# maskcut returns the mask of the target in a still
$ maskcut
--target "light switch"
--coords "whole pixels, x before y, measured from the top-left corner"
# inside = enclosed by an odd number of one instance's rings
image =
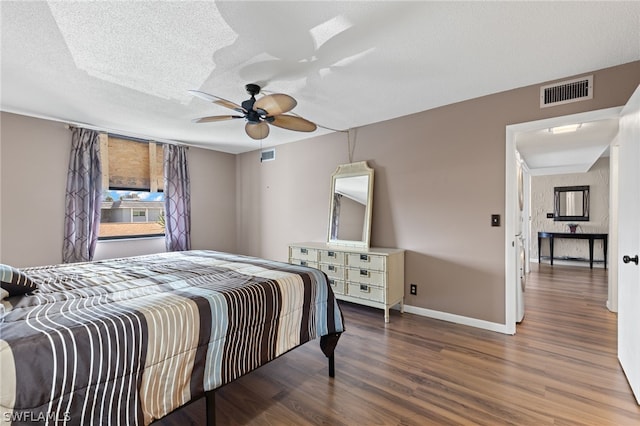
[[[494,227],[500,226],[500,215],[498,214],[492,214],[491,217],[491,226],[496,226]]]

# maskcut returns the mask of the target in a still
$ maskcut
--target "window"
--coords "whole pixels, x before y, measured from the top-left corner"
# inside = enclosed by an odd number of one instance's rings
[[[131,140],[109,135],[101,135],[101,154],[103,166],[103,191],[99,239],[129,238],[164,235],[163,158],[162,145],[151,142]]]
[[[139,209],[132,209],[132,222],[146,222],[146,208],[145,210]]]

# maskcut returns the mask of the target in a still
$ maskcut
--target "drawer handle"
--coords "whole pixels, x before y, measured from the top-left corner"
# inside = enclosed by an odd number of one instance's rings
[[[336,253],[334,251],[330,251],[327,253],[328,257],[334,257],[334,258],[336,257]]]
[[[308,254],[308,249],[304,248],[301,248],[300,251],[303,254]]]
[[[369,292],[369,287],[368,285],[360,284],[359,288],[361,292]]]
[[[336,271],[336,267],[333,265],[329,265],[328,268],[329,271]]]
[[[300,264],[302,266],[308,266],[308,265],[307,261],[301,261]]]
[[[335,286],[336,285],[335,280],[331,279],[329,279],[329,283],[331,286]]]
[[[365,261],[365,262],[369,261],[369,256],[365,254],[360,254],[360,261]]]
[[[367,270],[360,269],[360,276],[364,276],[368,277],[369,275],[369,271]]]

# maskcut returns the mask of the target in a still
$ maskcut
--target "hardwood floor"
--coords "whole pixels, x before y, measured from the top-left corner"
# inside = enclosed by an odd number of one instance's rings
[[[342,305],[347,330],[340,339],[336,354],[336,378],[327,377],[327,363],[318,346],[318,341],[312,341],[216,392],[217,425],[423,425],[427,424],[532,425],[625,425],[640,424],[640,410],[633,397],[616,357],[616,315],[606,310],[607,285],[606,270],[533,264],[534,271],[529,275],[525,297],[526,314],[514,337],[394,311],[389,324],[384,325],[382,311],[346,303]]]

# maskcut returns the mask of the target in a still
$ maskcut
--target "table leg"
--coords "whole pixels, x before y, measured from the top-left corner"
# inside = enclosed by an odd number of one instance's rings
[[[538,237],[538,256],[539,254],[538,260],[539,265],[541,262],[541,244],[542,238],[540,237]]]
[[[604,268],[607,269],[607,239],[609,239],[605,236],[603,239],[603,244],[604,262]]]
[[[554,238],[552,235],[549,239],[550,251],[550,265],[553,265],[554,253]]]
[[[593,252],[594,240],[593,238],[589,238],[589,254],[590,264],[590,268],[593,269]]]

